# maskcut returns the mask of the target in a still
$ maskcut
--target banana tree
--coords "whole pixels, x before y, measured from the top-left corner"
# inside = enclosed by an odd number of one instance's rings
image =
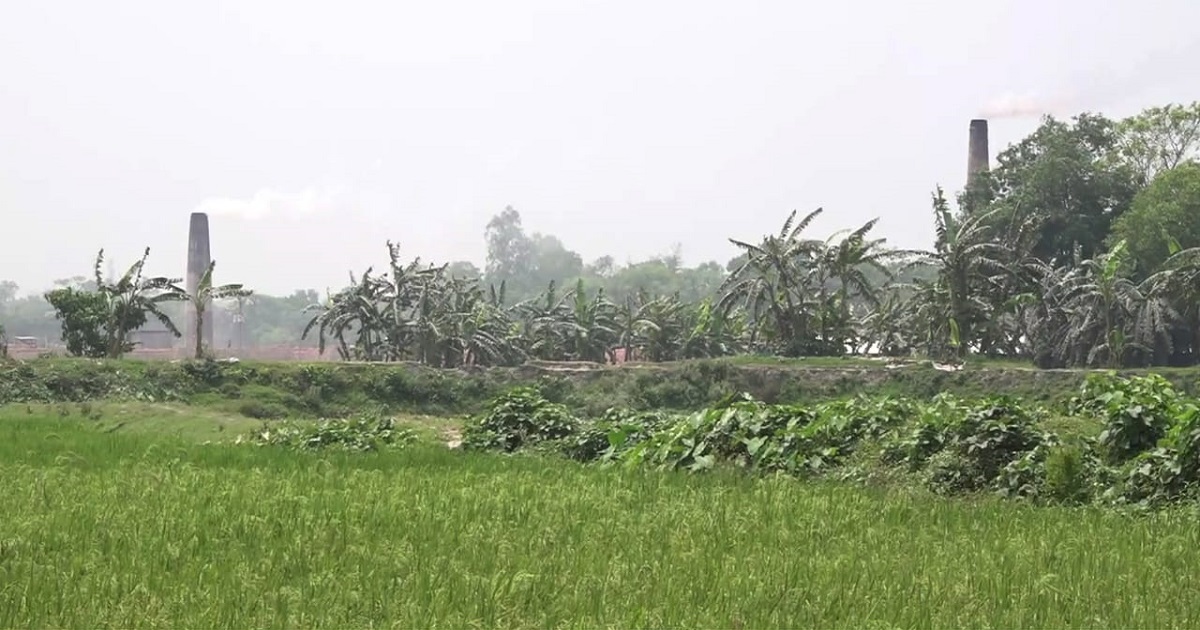
[[[580,279],[570,294],[571,307],[565,320],[561,321],[559,330],[564,343],[564,347],[570,359],[603,363],[611,360],[611,350],[617,339],[616,306],[605,297],[603,289],[598,289],[593,297],[589,298],[585,289],[584,282]]]
[[[176,337],[181,337],[180,332],[171,320],[161,309],[163,303],[186,300],[187,292],[178,285],[181,280],[162,276],[148,277],[143,275],[150,249],[146,248],[141,258],[137,261],[115,282],[106,281],[101,271],[104,251],[100,250],[96,259],[94,272],[98,293],[103,305],[107,358],[118,358],[133,348],[134,344],[129,341],[129,333],[144,325],[148,315],[158,319],[163,326]]]
[[[1107,253],[1083,262],[1066,280],[1065,306],[1069,323],[1060,342],[1060,353],[1068,358],[1068,362],[1077,365],[1092,365],[1103,364],[1111,368],[1123,366],[1131,351],[1151,352],[1156,338],[1165,333],[1170,313],[1167,305],[1154,295],[1150,295],[1130,278],[1130,259],[1124,241],[1120,241]]]
[[[623,352],[626,361],[633,360],[634,352],[644,341],[644,332],[654,324],[646,317],[648,306],[651,301],[645,290],[639,290],[636,295],[627,295],[623,303],[617,306],[614,315],[614,329],[616,333],[616,344]]]
[[[1005,234],[997,234],[991,221],[999,213],[996,209],[964,216],[955,216],[950,210],[940,186],[933,195],[936,240],[934,251],[920,252],[920,258],[909,264],[929,264],[936,270],[935,279],[914,281],[915,292],[909,302],[923,321],[925,350],[935,358],[952,358],[961,360],[984,339],[988,322],[998,315],[997,303],[1003,303],[1015,274],[1024,268],[1026,259],[1019,247],[1033,227],[1033,219],[1014,226]]]
[[[878,288],[869,276],[871,271],[882,276],[885,282],[893,281],[894,273],[886,262],[911,254],[907,251],[885,248],[886,238],[872,239],[867,237],[879,220],[874,218],[835,242],[836,234],[826,241],[818,263],[821,298],[821,335],[832,351],[840,353],[843,348],[852,348],[858,346],[861,324],[854,319],[855,305],[863,304],[869,308],[879,307]],[[831,287],[835,290],[832,295],[827,295]]]
[[[800,234],[823,210],[819,208],[797,221],[795,210],[789,216],[778,233],[766,236],[757,245],[729,238],[731,242],[745,253],[745,261],[733,270],[720,289],[722,296],[717,306],[726,315],[739,306],[748,315],[752,328],[752,342],[761,334],[780,354],[799,356],[817,350],[815,323],[818,319],[815,288],[816,266],[823,245],[819,242],[800,238]]]
[[[204,358],[203,335],[203,323],[208,307],[215,301],[226,299],[243,299],[252,295],[254,291],[244,288],[244,284],[213,285],[213,277],[216,261],[212,260],[209,264],[202,275],[194,292],[185,296],[195,314],[194,328],[191,332],[194,336],[195,341],[193,358],[198,360]]]

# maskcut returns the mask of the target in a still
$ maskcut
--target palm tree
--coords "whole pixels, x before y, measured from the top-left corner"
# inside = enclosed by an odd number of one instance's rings
[[[864,354],[873,351],[886,356],[898,356],[909,353],[914,349],[913,336],[912,314],[907,307],[913,303],[906,301],[905,292],[907,287],[892,285],[882,290],[883,298],[862,317],[858,351]]]
[[[453,277],[446,266],[422,265],[419,258],[407,263],[400,262],[398,246],[388,241],[389,265],[387,273],[374,276],[370,267],[358,281],[351,274],[351,286],[329,297],[323,304],[311,305],[307,310],[316,311],[301,334],[304,339],[314,329],[318,330],[319,350],[323,352],[328,337],[336,338],[342,359],[359,359],[375,361],[394,361],[406,359],[441,367],[456,367],[466,363],[490,365],[513,363],[523,356],[514,338],[513,325],[503,306],[504,287],[491,289],[486,300],[477,280]],[[347,335],[355,335],[351,345]]]
[[[677,295],[663,296],[648,301],[643,305],[642,316],[644,322],[639,331],[643,344],[645,359],[654,362],[672,361],[682,358],[684,341],[689,327],[687,307]]]
[[[710,358],[734,354],[741,349],[740,339],[743,331],[744,319],[739,315],[725,314],[715,307],[712,298],[707,298],[697,305],[687,305],[684,311],[683,332],[677,357],[681,359],[700,358]]]
[[[311,305],[305,308],[306,312],[315,312],[303,330],[300,338],[305,340],[314,327],[318,332],[318,353],[324,353],[328,339],[332,337],[337,343],[338,354],[344,360],[358,359],[369,360],[382,360],[376,350],[382,345],[377,324],[380,318],[373,294],[374,286],[370,279],[371,268],[367,269],[359,282],[351,273],[350,286],[336,293],[328,294],[324,302]],[[357,332],[353,347],[347,342],[346,334]]]
[[[589,299],[585,290],[584,281],[580,279],[572,293],[573,303],[569,324],[564,329],[567,345],[570,352],[576,360],[585,360],[604,363],[611,359],[611,350],[617,339],[616,306],[605,297],[603,288],[598,289],[593,297]]]

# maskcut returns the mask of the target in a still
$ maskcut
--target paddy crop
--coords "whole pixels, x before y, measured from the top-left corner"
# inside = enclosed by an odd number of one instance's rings
[[[206,444],[153,434],[103,433],[79,418],[5,417],[0,425],[0,627],[738,627],[1193,627],[1199,622],[1200,530],[1193,514],[1177,508],[1135,517],[1097,508],[1038,507],[994,499],[941,499],[916,490],[890,490],[716,471],[695,475],[647,469],[609,469],[546,458],[456,452],[427,442],[392,451],[308,453],[265,446]]]

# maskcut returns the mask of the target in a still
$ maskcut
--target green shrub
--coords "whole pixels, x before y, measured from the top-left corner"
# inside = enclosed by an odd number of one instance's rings
[[[1183,412],[1180,406],[1184,401],[1181,394],[1163,376],[1155,374],[1121,378],[1112,373],[1089,376],[1082,387],[1080,396],[1072,400],[1073,411],[1100,415],[1107,425],[1099,440],[1109,463],[1121,463],[1149,450],[1163,437],[1175,418]]]
[[[947,428],[956,422],[960,422],[966,412],[965,404],[955,397],[939,393],[929,404],[921,406],[915,414],[915,423],[890,432],[885,438],[882,457],[887,464],[902,464],[912,471],[920,470],[932,456],[944,448],[948,439]]]
[[[1001,472],[994,484],[998,492],[1004,496],[1027,498],[1041,502],[1075,504],[1087,501],[1094,497],[1102,481],[1104,467],[1090,442],[1063,444],[1054,434],[1046,433],[1038,446],[1009,463]]]
[[[1045,458],[1045,495],[1057,501],[1067,503],[1079,503],[1089,496],[1089,477],[1087,455],[1083,448],[1073,445],[1060,445],[1050,449]]]
[[[322,420],[315,422],[288,422],[268,424],[250,434],[249,442],[262,446],[279,446],[301,450],[331,449],[360,452],[374,451],[386,448],[401,448],[415,441],[417,437],[412,430],[396,427],[394,419],[377,413],[369,413],[355,418]]]
[[[674,416],[662,411],[639,412],[610,408],[599,420],[582,424],[577,432],[565,441],[564,452],[568,457],[577,461],[612,461],[619,460],[625,452],[642,442],[651,438],[655,433],[676,420]]]
[[[494,399],[486,412],[468,423],[463,434],[463,448],[479,450],[498,450],[509,452],[544,442],[563,439],[575,432],[579,423],[563,404],[547,401],[536,388],[529,387],[518,387]]]
[[[182,371],[188,378],[197,383],[210,387],[216,387],[222,384],[224,380],[225,364],[209,358],[190,360],[182,362]]]
[[[918,481],[936,493],[955,494],[991,490],[1008,497],[1019,497],[1041,502],[1075,504],[1098,499],[1146,504],[1176,502],[1195,495],[1200,481],[1200,404],[1175,392],[1162,379],[1143,377],[1132,379],[1090,379],[1070,405],[1075,413],[1102,415],[1109,430],[1102,440],[1074,428],[1094,422],[1089,418],[1049,416],[1045,407],[1021,405],[1009,397],[994,396],[968,402],[942,393],[929,402],[862,397],[807,406],[768,404],[744,394],[729,396],[709,408],[688,415],[609,409],[594,421],[576,421],[564,407],[549,402],[532,388],[517,389],[496,400],[488,413],[468,427],[468,441],[477,447],[508,451],[540,445],[579,461],[615,462],[697,472],[725,466],[800,476],[825,475],[837,479],[883,478]],[[1122,465],[1110,465],[1114,453],[1131,452],[1143,449]],[[1069,435],[1066,443],[1046,427],[1051,422]],[[1157,446],[1144,450],[1155,434]]]
[[[991,397],[971,404],[947,395],[940,395],[919,410],[913,423],[883,435],[880,459],[883,463],[903,466],[910,471],[923,471],[923,477],[931,489],[944,493],[973,492],[992,486],[1005,494],[1020,496],[1035,494],[1043,469],[1036,449],[1045,441],[1054,438],[1036,430],[1036,417],[1008,397]]]

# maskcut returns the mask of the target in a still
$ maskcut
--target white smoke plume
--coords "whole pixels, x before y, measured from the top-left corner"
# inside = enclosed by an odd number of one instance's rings
[[[268,188],[260,189],[250,199],[241,198],[215,197],[206,199],[199,204],[195,211],[217,216],[232,216],[252,220],[260,219],[269,216],[299,217],[322,213],[347,204],[342,190],[310,187],[296,193],[290,193]]]
[[[1061,99],[1044,99],[1032,94],[1016,94],[1012,92],[1007,92],[989,102],[980,112],[982,117],[991,119],[1010,118],[1039,117],[1062,109],[1064,105]]]

